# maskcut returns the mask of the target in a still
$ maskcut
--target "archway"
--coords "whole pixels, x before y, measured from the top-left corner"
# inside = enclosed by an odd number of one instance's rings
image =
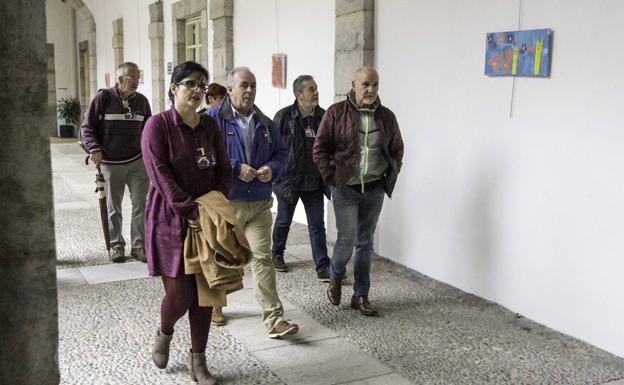
[[[88,83],[88,87],[80,86],[81,92],[89,91],[87,95],[81,95],[83,100],[90,101],[97,91],[97,62],[96,39],[96,27],[95,20],[90,10],[82,0],[65,0],[65,2],[75,10],[77,16],[77,20],[85,24],[87,35],[86,45],[83,42],[80,54],[84,54],[81,61],[85,68],[84,75],[80,77]]]

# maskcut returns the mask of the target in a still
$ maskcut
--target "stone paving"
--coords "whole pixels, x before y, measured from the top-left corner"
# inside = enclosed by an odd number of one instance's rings
[[[301,333],[288,339],[274,340],[267,338],[260,320],[260,309],[254,301],[249,274],[245,278],[245,289],[228,297],[229,304],[223,312],[231,318],[227,326],[211,328],[207,353],[209,366],[223,384],[586,384],[624,385],[624,360],[580,341],[547,328],[495,304],[436,281],[384,258],[376,258],[373,265],[371,301],[382,312],[378,318],[362,317],[350,309],[347,302],[352,292],[348,284],[344,289],[342,306],[329,305],[324,292],[326,285],[316,282],[305,225],[294,225],[288,242],[286,260],[293,271],[278,274],[278,284],[287,317],[301,325]],[[187,319],[183,318],[177,326],[169,367],[165,370],[156,369],[150,359],[151,338],[157,323],[159,306],[163,293],[159,278],[148,278],[144,264],[131,260],[121,264],[109,264],[102,240],[93,180],[95,171],[84,166],[81,150],[73,143],[52,144],[58,260],[60,346],[59,359],[63,384],[191,384],[184,363],[185,352],[190,345]]]
[[[137,279],[91,286],[78,286],[59,290],[60,323],[60,350],[59,359],[61,367],[62,384],[191,384],[185,364],[186,352],[190,344],[187,318],[183,317],[177,326],[168,368],[162,371],[156,368],[151,360],[151,340],[157,324],[157,317],[163,292],[161,282],[157,279]],[[223,384],[283,384],[282,380],[273,372],[242,343],[231,336],[225,328],[212,327],[206,356],[210,371],[217,374]]]

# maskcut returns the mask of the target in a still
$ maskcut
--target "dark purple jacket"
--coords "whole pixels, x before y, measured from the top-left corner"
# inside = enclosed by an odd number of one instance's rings
[[[146,123],[141,142],[144,163],[151,183],[146,204],[145,229],[145,246],[148,263],[148,269],[151,276],[161,275],[175,277],[184,274],[182,251],[187,228],[187,219],[197,219],[199,214],[195,199],[213,190],[219,190],[226,196],[232,182],[232,172],[219,128],[214,120],[207,116],[202,115],[199,125],[194,129],[184,124],[177,111],[173,108],[153,116]],[[203,169],[199,168],[196,157],[198,148],[203,148],[206,155],[216,161],[216,165]]]
[[[100,90],[90,104],[82,124],[81,131],[83,143],[89,152],[98,151],[102,152],[103,163],[110,164],[122,164],[131,162],[141,157],[141,133],[146,121],[151,115],[151,111],[148,100],[141,94],[136,92],[129,97],[126,107],[115,85],[113,88]]]

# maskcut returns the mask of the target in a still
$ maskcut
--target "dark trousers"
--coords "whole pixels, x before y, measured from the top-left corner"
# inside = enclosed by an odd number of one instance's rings
[[[324,222],[324,196],[322,191],[303,191],[299,192],[299,197],[294,204],[290,204],[284,199],[277,197],[278,206],[276,218],[272,236],[273,244],[272,249],[273,255],[283,255],[286,245],[288,235],[297,203],[299,199],[303,202],[308,224],[308,229],[311,245],[313,258],[316,266],[316,271],[320,272],[328,268],[330,261],[327,254],[326,237],[326,232]]]
[[[166,334],[172,334],[174,331],[174,326],[181,317],[188,311],[191,339],[192,353],[203,353],[206,347],[208,338],[212,313],[212,307],[201,307],[198,303],[198,296],[196,282],[194,275],[189,275],[183,274],[178,277],[171,277],[161,276],[165,290],[165,295],[161,303],[161,322],[160,331]]]

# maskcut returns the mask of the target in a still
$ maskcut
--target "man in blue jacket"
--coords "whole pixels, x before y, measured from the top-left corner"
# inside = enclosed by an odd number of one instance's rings
[[[221,129],[233,172],[235,177],[228,196],[235,211],[239,224],[243,227],[253,253],[251,268],[254,282],[256,299],[262,309],[263,318],[269,337],[274,338],[297,333],[298,325],[287,322],[284,318],[283,306],[278,295],[276,285],[276,275],[272,260],[271,237],[272,215],[270,209],[273,203],[271,182],[283,173],[287,158],[287,150],[282,138],[272,121],[268,118],[254,105],[256,90],[256,78],[248,67],[236,67],[228,74],[227,81],[228,94],[220,106],[211,108],[206,113],[217,121]]]

